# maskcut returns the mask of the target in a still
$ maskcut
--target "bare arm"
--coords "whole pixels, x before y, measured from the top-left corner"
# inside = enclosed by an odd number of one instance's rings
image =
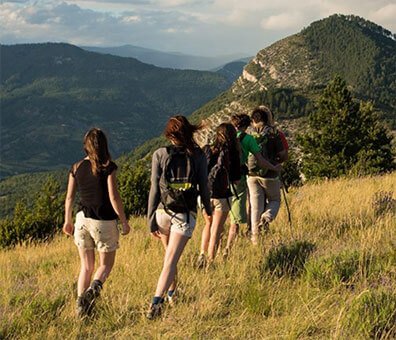
[[[281,165],[280,164],[274,165],[273,165],[268,161],[261,155],[260,151],[257,151],[254,155],[260,167],[269,169],[274,171],[279,172],[283,169]]]
[[[64,232],[69,235],[72,235],[74,227],[72,220],[72,211],[75,198],[76,190],[76,183],[75,179],[71,173],[69,175],[69,179],[68,184],[67,193],[65,201],[65,219],[63,229]]]
[[[130,229],[130,227],[126,218],[122,201],[117,188],[116,175],[116,170],[114,170],[108,177],[107,182],[108,180],[108,188],[109,198],[113,208],[119,217],[123,225],[123,230],[122,234],[124,235],[129,233]]]
[[[280,151],[277,156],[278,156],[276,160],[280,163],[282,163],[288,160],[288,151],[289,150],[285,149],[281,151]]]

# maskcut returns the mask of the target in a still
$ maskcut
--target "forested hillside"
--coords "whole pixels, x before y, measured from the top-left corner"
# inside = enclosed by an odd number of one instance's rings
[[[205,143],[212,134],[214,128],[221,122],[228,119],[233,112],[250,112],[254,106],[264,104],[270,107],[281,126],[293,143],[295,133],[304,128],[304,118],[315,109],[318,97],[330,80],[339,75],[345,80],[354,96],[360,100],[370,100],[388,127],[396,130],[396,39],[394,34],[378,25],[356,16],[335,15],[313,23],[299,33],[285,38],[262,50],[244,68],[243,73],[230,89],[194,112],[191,118],[196,121],[205,117],[208,128],[199,137],[200,143]],[[132,158],[138,158],[143,156],[159,143],[150,141],[134,151]]]
[[[44,44],[1,46],[1,59],[2,79],[0,93],[2,104],[1,147],[2,162],[1,167],[1,177],[19,173],[65,168],[82,156],[81,139],[86,130],[93,126],[99,126],[107,132],[113,157],[117,157],[139,145],[146,140],[159,135],[167,118],[174,114],[189,114],[229,87],[231,83],[224,76],[209,72],[163,69],[148,65],[131,58],[124,58],[85,51],[72,45],[48,43]]]

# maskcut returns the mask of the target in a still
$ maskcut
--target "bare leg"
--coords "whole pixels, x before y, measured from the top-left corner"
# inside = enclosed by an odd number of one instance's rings
[[[239,231],[239,225],[237,224],[231,224],[230,227],[227,242],[226,248],[230,250],[237,235]]]
[[[174,279],[177,272],[177,264],[186,245],[189,239],[188,237],[172,232],[170,232],[169,241],[167,246],[166,251],[163,268],[158,281],[155,296],[161,297],[169,288],[171,284]]]
[[[211,229],[209,245],[208,252],[208,259],[209,261],[213,261],[215,257],[216,251],[218,247],[224,228],[224,224],[228,215],[228,211],[215,210],[213,213],[213,220]]]
[[[100,265],[95,273],[94,278],[94,280],[98,280],[104,283],[109,275],[113,267],[115,261],[115,257],[116,251],[111,251],[113,252],[99,252],[100,260]]]
[[[89,286],[93,272],[94,268],[95,258],[94,250],[93,249],[89,250],[86,250],[79,248],[78,249],[81,262],[81,266],[79,275],[78,280],[77,290],[78,296],[81,296]]]
[[[247,216],[247,228],[246,235],[249,235],[251,232],[251,225],[252,227],[251,220],[251,211],[250,196],[248,188],[247,189],[247,200],[246,204]]]
[[[166,253],[166,250],[168,246],[169,240],[169,236],[171,235],[161,234],[161,241],[164,247]],[[175,277],[170,286],[169,285],[169,290],[175,290],[177,283],[177,269],[176,267],[176,272]]]
[[[206,253],[208,250],[209,243],[211,232],[211,227],[213,218],[212,216],[208,216],[204,210],[203,215],[205,220],[205,224],[204,228],[202,232],[201,247],[201,253]]]

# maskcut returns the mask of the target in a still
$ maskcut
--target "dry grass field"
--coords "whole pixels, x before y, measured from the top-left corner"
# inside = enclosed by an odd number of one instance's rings
[[[203,224],[201,219],[179,263],[180,287],[175,308],[166,308],[160,320],[148,321],[144,315],[153,293],[161,268],[164,252],[159,241],[149,235],[144,218],[131,219],[132,232],[120,241],[121,245],[112,274],[106,283],[94,315],[87,321],[77,321],[74,315],[79,259],[72,239],[60,234],[51,242],[34,246],[20,246],[0,253],[0,339],[273,339],[396,339],[396,204],[389,191],[396,197],[396,173],[384,176],[355,179],[343,179],[306,185],[291,192],[288,196],[293,220],[293,228],[289,227],[285,205],[283,203],[278,217],[256,248],[245,237],[240,235],[228,260],[218,257],[214,266],[205,271],[194,267],[199,248],[200,236]]]

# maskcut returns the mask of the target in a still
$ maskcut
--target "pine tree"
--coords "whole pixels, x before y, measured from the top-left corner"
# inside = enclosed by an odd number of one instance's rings
[[[350,92],[347,88],[345,81],[337,75],[332,82],[327,86],[319,101],[317,112],[311,113],[308,120],[309,130],[307,134],[298,137],[303,154],[302,170],[307,179],[321,177],[332,178],[347,174],[359,175],[383,172],[394,168],[393,158],[391,150],[391,139],[387,134],[386,129],[381,125],[378,115],[374,112],[373,107],[370,103],[358,103],[354,101]]]

